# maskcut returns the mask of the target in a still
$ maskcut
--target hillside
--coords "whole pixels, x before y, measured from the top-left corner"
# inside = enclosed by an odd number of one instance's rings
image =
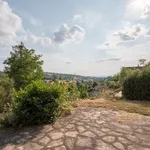
[[[100,81],[106,78],[104,77],[100,77],[86,76],[77,75],[69,74],[57,73],[49,72],[45,72],[45,80],[55,80],[53,79],[67,80],[67,81],[70,80],[72,80],[75,76],[77,81],[83,81],[81,80],[88,81]]]

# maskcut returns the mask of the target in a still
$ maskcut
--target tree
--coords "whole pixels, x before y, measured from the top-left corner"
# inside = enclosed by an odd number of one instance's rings
[[[146,59],[139,59],[139,64],[140,66],[144,66],[146,61]]]
[[[44,78],[44,74],[42,68],[43,61],[40,60],[41,56],[42,55],[37,55],[35,54],[35,50],[31,49],[27,49],[24,45],[23,43],[20,44],[12,47],[12,51],[10,53],[10,57],[9,57],[4,61],[5,67],[4,72],[9,75],[8,76],[14,80],[14,85],[16,89],[23,88],[27,85],[33,81],[42,79]]]

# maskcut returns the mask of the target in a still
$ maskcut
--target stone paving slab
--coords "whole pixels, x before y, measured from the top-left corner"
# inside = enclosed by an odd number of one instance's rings
[[[16,129],[6,128],[0,130],[0,150],[150,150],[150,117],[140,115],[140,117],[124,121],[117,120],[118,116],[122,118],[125,117],[121,111],[114,111],[102,108],[83,108],[74,110],[71,115],[58,119],[56,123],[52,125],[24,127],[20,129]],[[125,115],[128,116],[133,115],[125,112]]]

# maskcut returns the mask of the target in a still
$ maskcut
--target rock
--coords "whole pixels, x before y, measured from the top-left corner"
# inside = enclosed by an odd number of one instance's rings
[[[84,147],[92,148],[92,142],[91,138],[88,138],[78,137],[77,141],[76,146],[83,147],[84,150]]]
[[[130,141],[122,137],[118,137],[118,140],[123,144],[130,144]]]
[[[73,138],[66,138],[65,143],[65,144],[68,148],[69,150],[73,150],[74,149],[75,139]]]
[[[34,137],[32,141],[36,141],[43,137],[45,134],[43,133],[39,133],[35,138]]]
[[[82,132],[86,130],[81,126],[79,126],[77,127],[79,132]]]
[[[105,136],[103,139],[104,141],[109,142],[114,142],[115,141],[115,137],[113,136]]]
[[[7,145],[2,149],[5,150],[14,150],[15,145],[9,145],[11,144]]]
[[[49,133],[49,136],[54,140],[58,139],[63,137],[63,133],[61,132],[53,132]]]
[[[40,140],[39,141],[40,143],[46,145],[50,142],[50,138],[49,138],[46,136],[44,137]]]
[[[95,149],[98,150],[115,150],[115,148],[108,144],[107,144],[101,140],[97,140],[96,142],[97,144]]]
[[[77,131],[68,131],[70,132],[66,132],[65,135],[66,136],[71,137],[75,137],[79,134],[78,133]]]
[[[54,149],[56,150],[67,150],[65,146],[61,146],[56,148]]]
[[[24,150],[40,150],[44,147],[36,143],[34,143],[28,142],[30,143],[26,143],[24,146]]]
[[[56,140],[49,143],[47,147],[48,148],[56,147],[62,145],[63,143],[62,139],[58,139],[60,140]]]
[[[121,91],[117,93],[116,93],[114,97],[118,99],[120,99],[122,96],[122,92]]]
[[[114,147],[115,145],[118,149],[125,150],[124,146],[119,142],[114,143]]]
[[[90,131],[87,131],[81,134],[83,136],[92,137],[90,138],[95,137],[96,137],[96,135]]]

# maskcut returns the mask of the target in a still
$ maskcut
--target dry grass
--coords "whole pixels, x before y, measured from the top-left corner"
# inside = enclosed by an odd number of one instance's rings
[[[132,113],[137,113],[145,115],[150,115],[150,102],[141,101],[143,102],[136,101],[132,101],[118,100],[110,100],[100,99],[92,100],[86,99],[88,100],[79,100],[72,102],[72,106],[75,107],[99,107],[106,108],[114,110],[121,110],[126,111]]]

